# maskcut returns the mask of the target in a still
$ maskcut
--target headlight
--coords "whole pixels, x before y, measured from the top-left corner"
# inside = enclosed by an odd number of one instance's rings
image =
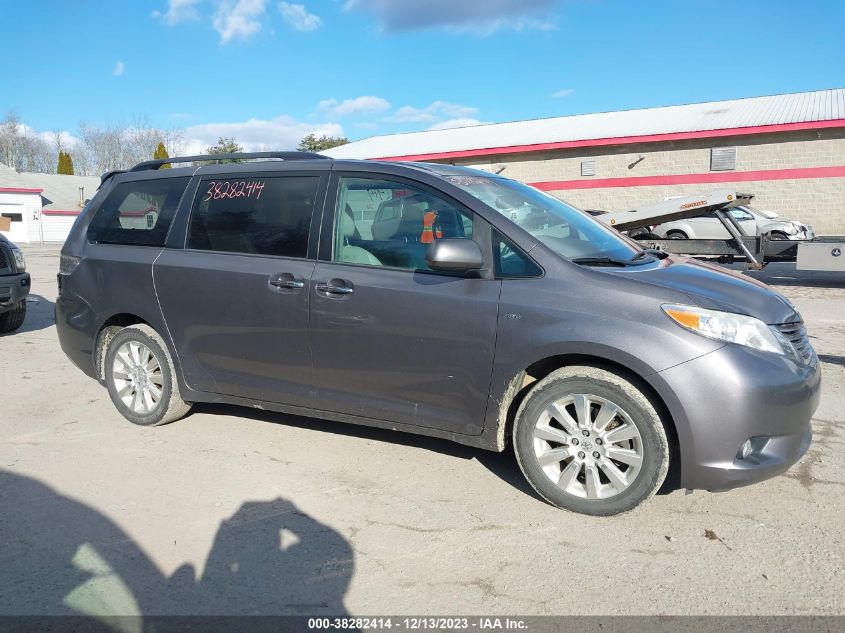
[[[785,355],[796,356],[791,344],[774,328],[753,317],[733,313],[711,310],[684,305],[665,304],[661,306],[665,314],[682,327],[709,338],[739,344],[760,350]]]
[[[16,248],[11,250],[16,264],[16,268],[18,272],[23,272],[26,270],[25,259],[23,252],[19,249]]]

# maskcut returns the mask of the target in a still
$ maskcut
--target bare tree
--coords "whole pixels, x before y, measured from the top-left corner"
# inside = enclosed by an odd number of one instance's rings
[[[158,144],[163,142],[171,154],[177,154],[182,146],[182,131],[162,129],[150,126],[144,118],[137,118],[133,125],[113,124],[106,126],[80,125],[82,161],[78,161],[73,151],[74,163],[81,165],[79,174],[83,168],[86,173],[98,175],[111,170],[126,169],[139,162],[153,158]]]
[[[81,123],[79,127],[79,143],[68,143],[58,130],[48,134],[38,134],[22,122],[15,112],[10,112],[0,123],[0,161],[21,172],[33,172],[56,173],[59,152],[64,151],[71,155],[76,173],[86,175],[98,175],[111,170],[127,169],[136,163],[153,158],[159,143],[163,143],[172,156],[180,154],[184,140],[182,131],[177,129],[165,129],[152,126],[144,116],[137,116],[132,124],[117,124],[95,125]]]
[[[9,112],[0,125],[0,161],[17,170],[30,172],[37,171],[50,172],[55,170],[57,153],[44,138],[32,132],[27,126],[23,124],[14,112]]]

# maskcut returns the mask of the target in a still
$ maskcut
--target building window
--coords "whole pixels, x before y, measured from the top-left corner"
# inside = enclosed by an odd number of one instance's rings
[[[581,176],[595,176],[596,172],[596,168],[594,159],[589,161],[581,161]]]
[[[710,167],[710,171],[715,171],[736,170],[736,146],[733,147],[725,147],[711,148]]]
[[[23,222],[23,215],[20,213],[2,213],[0,216],[10,219],[11,222]]]

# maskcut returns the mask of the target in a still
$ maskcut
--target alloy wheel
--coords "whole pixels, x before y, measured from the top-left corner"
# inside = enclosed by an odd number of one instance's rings
[[[112,370],[112,379],[118,396],[125,406],[134,413],[146,415],[156,409],[162,397],[163,389],[163,376],[160,363],[153,352],[145,345],[136,341],[129,341],[120,346],[115,355]]]
[[[565,492],[574,496],[589,499],[605,499],[620,494],[633,483],[641,469],[643,461],[643,442],[639,430],[627,412],[619,405],[599,396],[588,394],[572,394],[550,403],[539,415],[532,432],[534,453],[540,467],[548,478]]]

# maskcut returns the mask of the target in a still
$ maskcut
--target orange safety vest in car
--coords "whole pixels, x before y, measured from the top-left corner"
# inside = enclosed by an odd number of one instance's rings
[[[433,210],[429,210],[424,214],[423,221],[423,229],[420,238],[420,243],[427,244],[433,243],[434,239],[439,239],[443,237],[439,224],[437,221],[438,216],[437,212]]]

